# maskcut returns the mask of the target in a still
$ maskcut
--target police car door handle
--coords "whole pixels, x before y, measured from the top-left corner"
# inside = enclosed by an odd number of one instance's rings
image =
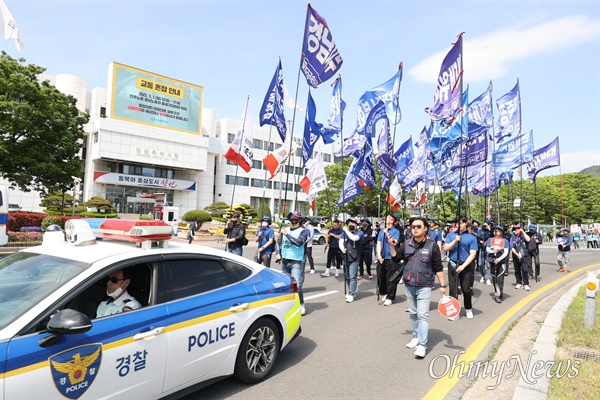
[[[157,327],[159,328],[155,328],[148,330],[150,331],[141,332],[135,335],[133,338],[135,340],[147,339],[151,339],[156,336],[160,334],[164,331],[165,327]]]
[[[239,303],[229,308],[230,313],[231,312],[235,312],[243,310],[249,307],[249,303]]]

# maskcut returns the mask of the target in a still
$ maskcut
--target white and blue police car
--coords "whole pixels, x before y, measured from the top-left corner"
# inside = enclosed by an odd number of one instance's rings
[[[171,243],[172,227],[159,221],[93,220],[73,220],[67,221],[64,234],[57,225],[46,231],[42,245],[22,250],[0,260],[0,399],[61,399],[136,398],[151,399],[181,395],[223,377],[233,375],[242,382],[255,383],[265,378],[273,368],[279,354],[300,332],[301,310],[295,280],[288,275],[264,267],[238,256],[201,246]],[[113,284],[126,285],[126,293],[135,299],[136,307],[125,307],[115,314],[97,318],[98,305],[110,303],[106,286],[110,275]],[[127,271],[120,280],[114,277],[115,271]]]

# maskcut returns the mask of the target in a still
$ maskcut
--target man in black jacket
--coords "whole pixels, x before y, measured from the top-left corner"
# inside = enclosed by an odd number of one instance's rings
[[[226,236],[226,239],[224,241],[226,244],[226,251],[237,255],[242,256],[243,252],[243,242],[245,238],[246,234],[246,225],[240,222],[241,215],[237,212],[233,212],[230,219],[227,221],[227,225],[223,232]]]

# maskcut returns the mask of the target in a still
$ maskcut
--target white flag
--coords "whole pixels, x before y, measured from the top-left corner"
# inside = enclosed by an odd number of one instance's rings
[[[230,147],[224,156],[227,159],[243,168],[246,172],[250,172],[253,162],[252,124],[251,121],[249,97],[240,121],[234,139]]]
[[[286,85],[284,79],[283,83],[284,99],[284,103],[286,107],[291,108],[295,108],[300,111],[304,111],[304,109],[303,109],[297,105],[290,94],[290,93]]]
[[[20,53],[23,51],[25,47],[24,42],[22,41],[18,27],[12,15],[5,4],[3,0],[0,0],[0,34],[2,34],[4,38],[14,43]]]
[[[314,160],[312,165],[309,170],[307,174],[299,183],[299,184],[308,195],[308,200],[310,204],[316,197],[318,192],[322,191],[328,187],[328,183],[323,164],[322,157],[321,153],[318,153]]]
[[[297,137],[293,138],[292,146],[290,152],[290,145],[291,135],[287,135],[286,140],[282,146],[278,149],[270,153],[263,159],[263,163],[271,173],[271,177],[268,179],[272,179],[282,170],[285,163],[291,154],[294,154],[296,150],[300,147],[301,143],[301,138]]]

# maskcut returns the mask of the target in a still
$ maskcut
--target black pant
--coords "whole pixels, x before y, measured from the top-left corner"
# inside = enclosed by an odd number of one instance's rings
[[[536,254],[534,250],[529,253],[528,260],[528,272],[530,277],[534,276],[539,277],[540,271],[540,261],[539,254]],[[534,274],[533,267],[535,263],[535,276]]]
[[[378,263],[378,267],[377,280],[379,292],[378,292],[380,296],[386,295],[389,300],[395,300],[397,289],[397,285],[389,281],[390,276],[393,271],[397,268],[397,264],[390,259],[385,259],[383,264]]]
[[[314,262],[312,254],[312,246],[308,247],[307,245],[305,248],[305,259],[308,260],[309,264],[311,270],[314,270]]]
[[[493,258],[489,258],[489,263],[491,271],[493,284],[496,291],[501,297],[503,293],[504,281],[504,274],[506,266],[505,259],[497,264],[494,263]]]
[[[336,265],[336,269],[338,269],[339,270],[341,266],[342,260],[341,252],[339,248],[335,248],[329,247],[328,249],[327,256],[326,267],[328,270],[331,266],[332,261],[335,256]]]
[[[456,268],[452,267],[451,262],[448,262],[448,281],[450,296],[458,299],[458,285],[460,282],[461,289],[463,294],[464,304],[464,309],[472,309],[472,294],[471,281],[473,270],[472,266],[470,265],[465,268],[459,273],[457,273]],[[457,268],[458,266],[461,264],[457,264]]]
[[[529,285],[528,268],[528,257],[525,257],[520,260],[515,256],[513,254],[513,262],[517,284]]]
[[[367,275],[372,275],[371,271],[372,257],[372,251],[370,250],[367,252],[361,252],[359,260],[359,276],[364,276],[364,264],[366,265]]]

